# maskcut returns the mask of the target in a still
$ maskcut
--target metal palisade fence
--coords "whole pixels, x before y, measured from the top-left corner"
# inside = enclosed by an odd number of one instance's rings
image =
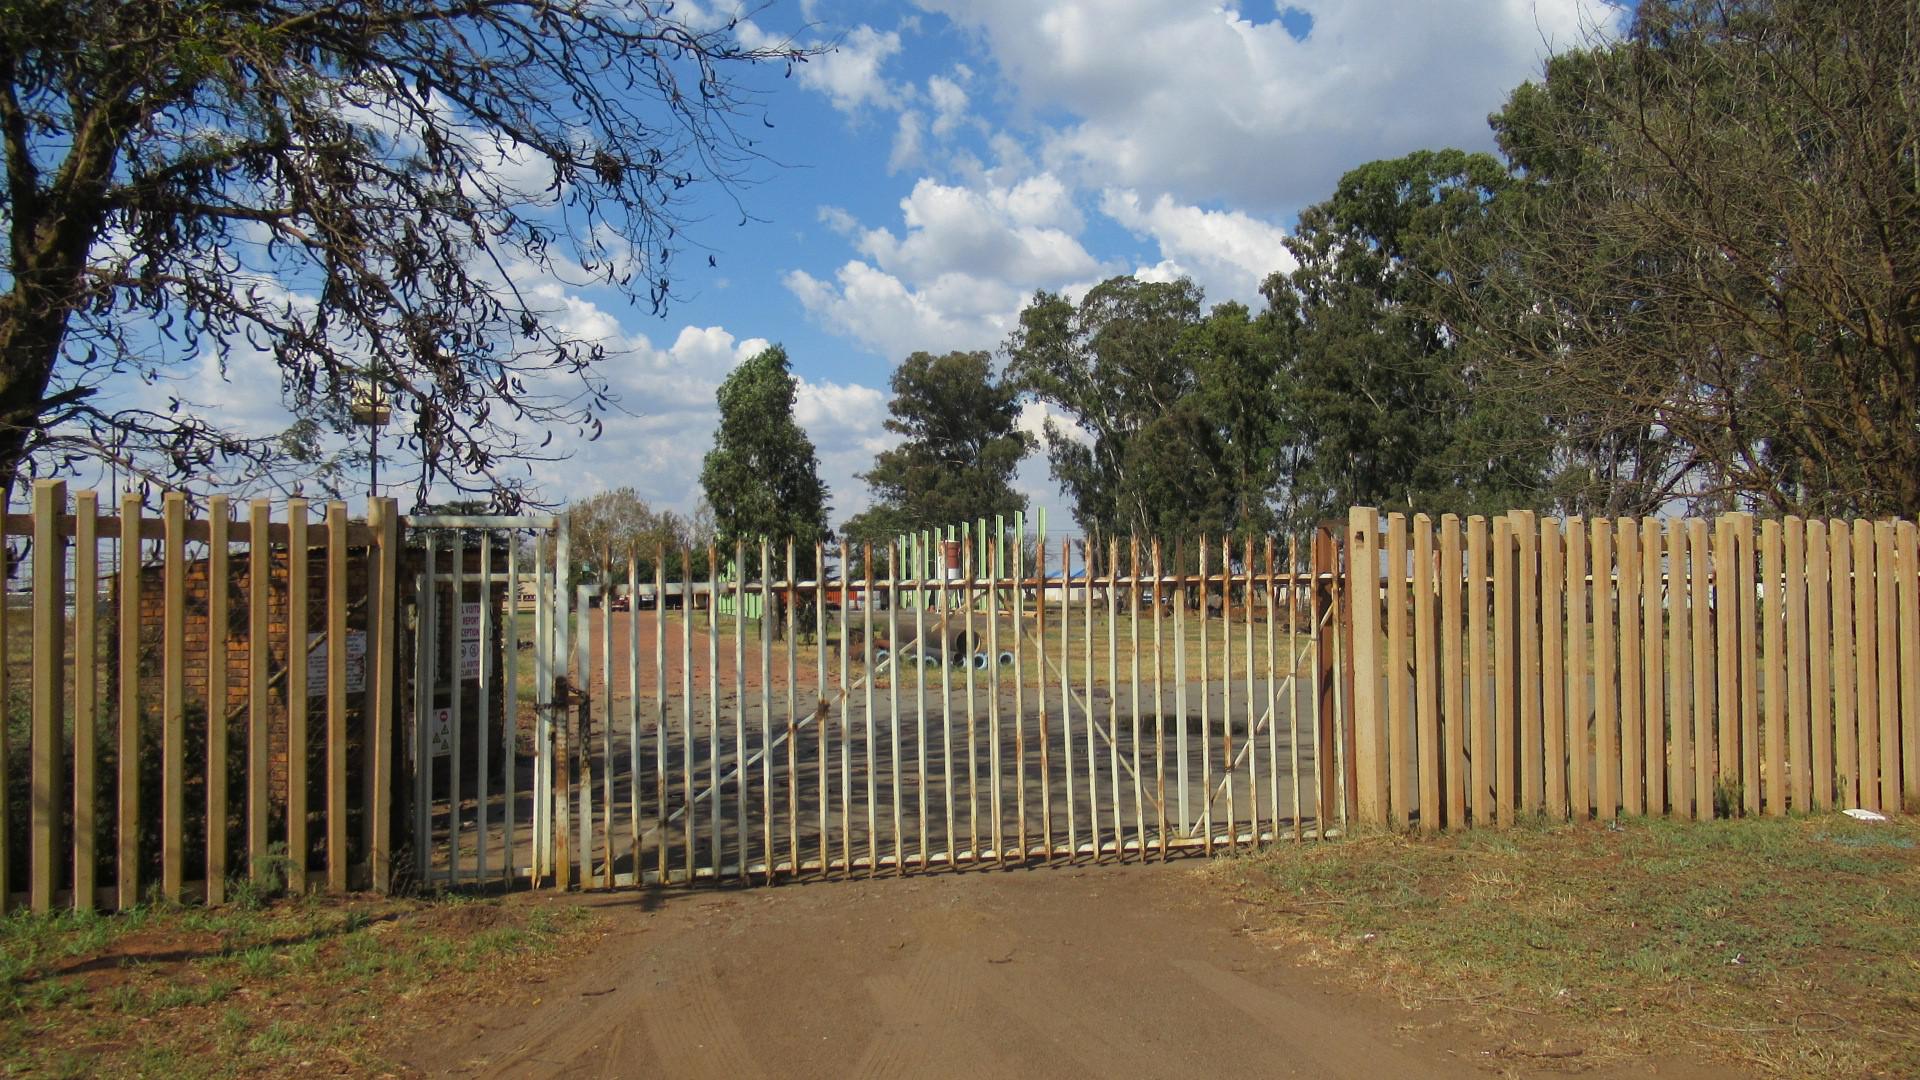
[[[442,677],[453,651],[427,640],[416,663],[439,737],[420,808],[422,874],[434,882],[512,881],[600,886],[902,872],[1016,863],[1159,858],[1331,834],[1344,817],[1337,622],[1339,575],[1310,568],[1313,546],[1290,540],[1088,544],[968,530],[964,539],[922,537],[877,549],[759,544],[705,552],[706,581],[667,580],[667,566],[694,567],[699,552],[599,552],[589,560],[625,584],[549,585],[546,548],[534,550],[534,594],[505,619],[531,651],[534,683],[555,688],[529,711],[473,724],[487,660],[472,665],[465,680]],[[469,534],[438,541],[466,551],[463,577],[432,571],[467,606],[494,587]],[[445,632],[451,621],[432,613],[415,624]],[[1335,553],[1332,533],[1322,535],[1321,557]],[[526,750],[500,758],[490,744]]]

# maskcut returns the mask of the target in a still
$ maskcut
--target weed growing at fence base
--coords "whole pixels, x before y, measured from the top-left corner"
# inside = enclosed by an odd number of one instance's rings
[[[315,900],[280,902],[255,909],[140,909],[117,915],[12,916],[0,919],[0,1073],[34,1076],[131,1075],[189,1077],[382,1073],[382,1047],[406,1031],[434,1022],[449,1005],[487,998],[583,940],[587,917],[579,908],[514,901]]]
[[[1285,846],[1216,864],[1209,872],[1247,906],[1250,927],[1307,947],[1308,954],[1361,983],[1395,989],[1411,1001],[1464,1002],[1510,1039],[1514,1056],[1575,1054],[1587,1066],[1619,1054],[1712,1055],[1778,1077],[1920,1076],[1920,823],[1861,824],[1836,815],[1810,818],[1480,830],[1428,840],[1376,835],[1331,845]],[[1541,1027],[1554,1032],[1553,1047],[1538,1045]]]

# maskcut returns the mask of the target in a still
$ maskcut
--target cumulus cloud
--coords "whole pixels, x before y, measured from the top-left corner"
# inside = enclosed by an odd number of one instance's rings
[[[1081,184],[1170,193],[1189,204],[1220,200],[1261,213],[1289,213],[1328,194],[1341,171],[1365,161],[1438,145],[1488,146],[1485,116],[1554,49],[1569,47],[1618,18],[1601,0],[1481,0],[1472,4],[1434,4],[1418,0],[1350,0],[1294,4],[1313,18],[1310,34],[1297,40],[1270,7],[1259,20],[1232,5],[1167,5],[1154,0],[918,0],[975,33],[1027,115],[1067,114],[1066,122],[1038,125],[1044,161]]]
[[[825,94],[837,109],[849,113],[865,106],[891,106],[900,99],[902,91],[884,77],[883,69],[888,59],[900,52],[901,40],[898,31],[879,31],[870,26],[860,25],[851,30],[828,52],[798,69],[800,84]]]
[[[1185,275],[1196,280],[1213,300],[1235,299],[1249,303],[1257,297],[1259,282],[1275,271],[1290,272],[1297,263],[1283,245],[1286,229],[1239,211],[1209,210],[1181,204],[1165,193],[1147,203],[1134,191],[1109,187],[1101,197],[1100,210],[1135,235],[1155,240],[1162,258],[1159,263],[1135,271],[1142,280],[1169,281]]]
[[[886,356],[898,358],[918,349],[934,350],[992,348],[1002,339],[1031,291],[1099,274],[1103,267],[1076,238],[1084,223],[1067,187],[1057,178],[1044,173],[1009,185],[954,186],[923,177],[900,204],[902,231],[880,226],[859,231],[853,239],[861,258],[845,262],[828,281],[801,269],[787,272],[784,283],[813,316],[837,332],[849,334]]]

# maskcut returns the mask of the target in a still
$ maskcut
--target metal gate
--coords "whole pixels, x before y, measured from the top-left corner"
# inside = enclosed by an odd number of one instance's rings
[[[428,882],[522,881],[594,887],[913,871],[1036,862],[1159,858],[1331,834],[1347,818],[1348,764],[1339,585],[1333,542],[1179,545],[1038,546],[1029,556],[1013,535],[918,541],[859,551],[736,546],[730,560],[711,548],[696,582],[697,553],[661,551],[625,554],[625,587],[558,587],[571,573],[565,523],[542,518],[409,520],[425,544],[416,593],[416,722],[419,871]],[[506,573],[518,609],[521,545],[533,548],[530,610],[502,610],[492,593],[501,558],[471,538],[511,534]],[[491,626],[510,627],[490,668],[487,648],[453,679],[449,604],[488,642]],[[619,569],[614,553],[599,552],[594,567]]]
[[[405,732],[413,776],[411,797],[414,874],[423,885],[511,884],[553,873],[555,841],[553,792],[566,778],[555,773],[556,751],[577,698],[566,678],[568,594],[562,583],[571,564],[564,519],[551,516],[412,516],[404,518],[411,572],[409,653],[403,660],[411,718]]]

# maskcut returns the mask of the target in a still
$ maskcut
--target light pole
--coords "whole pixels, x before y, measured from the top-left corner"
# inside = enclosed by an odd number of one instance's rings
[[[353,393],[351,405],[351,416],[353,424],[367,427],[369,434],[370,476],[369,507],[379,494],[379,452],[378,437],[380,429],[388,424],[391,412],[385,389],[378,380],[378,371],[376,367],[372,372],[360,379]]]

